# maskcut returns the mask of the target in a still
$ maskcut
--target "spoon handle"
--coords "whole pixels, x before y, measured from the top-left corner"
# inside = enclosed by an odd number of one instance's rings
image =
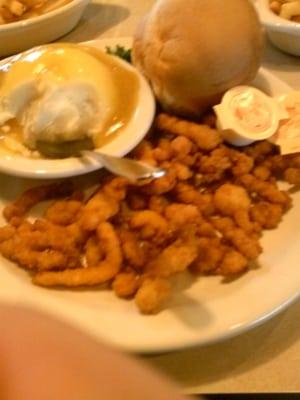
[[[89,151],[82,151],[81,154],[99,160],[102,165],[108,170],[116,175],[124,177],[132,181],[136,181],[149,178],[156,179],[161,177],[165,175],[166,171],[160,168],[156,168],[138,161],[126,158],[121,158],[112,156],[97,152]]]

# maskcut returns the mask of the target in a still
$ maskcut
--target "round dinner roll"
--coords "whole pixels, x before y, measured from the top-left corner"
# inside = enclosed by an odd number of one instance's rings
[[[191,117],[199,116],[210,107],[218,103],[225,91],[235,86],[249,83],[255,76],[260,65],[263,45],[263,37],[262,28],[253,5],[247,0],[158,0],[149,14],[140,24],[135,34],[132,53],[133,63],[145,76],[149,81],[159,102],[165,110],[179,115]]]

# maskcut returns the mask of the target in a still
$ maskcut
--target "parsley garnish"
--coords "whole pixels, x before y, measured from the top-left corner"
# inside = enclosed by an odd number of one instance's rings
[[[108,46],[106,48],[106,52],[109,54],[117,56],[126,61],[130,63],[131,63],[131,49],[127,49],[122,46],[118,45],[117,44],[115,48],[112,48]]]

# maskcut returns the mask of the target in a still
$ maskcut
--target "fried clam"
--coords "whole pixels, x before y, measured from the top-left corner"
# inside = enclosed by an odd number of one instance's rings
[[[198,252],[198,244],[195,236],[193,235],[187,237],[180,237],[162,250],[157,256],[146,264],[145,269],[146,274],[153,276],[164,278],[167,278],[175,274],[185,271],[193,262],[197,258]]]
[[[153,166],[157,166],[157,162],[153,154],[154,145],[149,141],[147,140],[143,140],[133,151],[132,153],[133,157],[138,159],[139,160],[149,164]]]
[[[167,173],[166,175],[158,179],[152,181],[144,186],[143,187],[143,192],[148,195],[155,195],[159,196],[168,193],[175,188],[177,181],[177,172],[172,168],[172,164],[166,164],[164,163],[160,166],[166,169]]]
[[[202,124],[198,124],[180,119],[176,117],[166,114],[162,113],[157,117],[156,124],[157,127],[160,131],[177,136],[181,136],[185,137],[189,139],[197,145],[198,149],[206,151],[210,151],[217,147],[222,141],[220,133],[215,129],[213,129],[206,125]]]
[[[139,240],[136,234],[128,229],[122,229],[118,230],[118,234],[120,241],[124,259],[124,262],[137,271],[141,271],[146,262],[147,258],[147,250],[143,241]]]
[[[202,220],[200,209],[194,205],[177,203],[173,203],[166,206],[164,210],[164,214],[165,218],[169,221],[169,229],[174,231],[175,230],[181,229],[185,226],[191,224],[197,224]]]
[[[273,204],[280,204],[283,208],[288,209],[291,204],[291,198],[288,192],[279,189],[276,182],[268,182],[258,179],[252,175],[248,174],[238,177],[240,178],[236,181],[245,188],[251,196],[257,196]]]
[[[216,273],[217,269],[219,266],[225,254],[225,246],[221,244],[220,238],[216,237],[200,237],[198,241],[198,254],[196,258],[191,265],[190,269],[193,273],[204,274],[212,274]]]
[[[284,211],[283,207],[279,204],[274,204],[263,201],[260,201],[251,208],[250,213],[252,220],[256,222],[262,229],[273,229],[277,227],[281,221]]]
[[[138,231],[141,239],[153,239],[157,242],[161,242],[167,237],[169,232],[169,228],[167,220],[162,216],[158,212],[150,210],[141,210],[143,211],[138,211],[133,214],[130,220],[129,224],[132,229]]]
[[[148,208],[153,211],[160,213],[158,214],[163,214],[166,207],[170,204],[170,200],[166,197],[162,195],[158,196],[154,196],[156,195],[149,197],[148,206]]]
[[[16,228],[10,225],[5,225],[7,226],[0,227],[0,244],[12,238],[16,232]]]
[[[232,161],[230,158],[230,150],[226,146],[222,146],[215,149],[210,153],[202,156],[198,159],[196,164],[197,168],[198,176],[200,176],[199,183],[204,184],[206,183],[218,181],[224,178],[226,173],[232,166]]]
[[[217,230],[221,233],[223,238],[226,243],[232,246],[249,260],[254,260],[262,253],[262,248],[259,242],[257,237],[253,237],[248,234],[242,229],[236,226],[230,218],[226,217],[218,217],[211,220]]]
[[[144,280],[142,284],[139,288],[135,296],[135,302],[139,310],[144,314],[154,314],[160,311],[163,305],[169,297],[171,292],[171,286],[170,282],[166,279],[158,277],[153,278],[149,278]]]
[[[54,272],[45,272],[37,273],[33,278],[33,283],[43,286],[59,286],[68,287],[93,286],[107,282],[113,279],[118,273],[122,264],[122,254],[118,237],[113,227],[110,223],[104,222],[99,225],[96,232],[99,243],[103,250],[104,259],[100,261],[98,265],[87,267],[89,268],[77,268],[72,270],[66,269],[64,271]]]
[[[217,273],[225,277],[238,275],[245,272],[248,269],[249,265],[249,260],[241,253],[236,250],[232,249],[229,249],[225,254],[217,270]]]
[[[291,167],[292,168],[287,168],[284,172],[284,180],[293,185],[300,185],[300,169]]]
[[[255,236],[259,238],[261,235],[263,227],[253,217],[253,215],[252,211],[253,207],[252,207],[247,210],[242,208],[234,212],[233,218],[237,226],[243,230],[244,232]]]
[[[191,140],[186,137],[182,136],[177,136],[171,141],[170,142],[170,146],[171,150],[173,153],[176,160],[183,161],[181,162],[186,163],[186,161],[190,155],[194,154],[196,151],[196,147]]]
[[[130,298],[134,296],[138,290],[141,285],[141,276],[132,271],[126,271],[118,274],[115,278],[113,282],[112,287],[115,293],[118,297],[125,298]]]
[[[82,201],[76,200],[71,199],[69,200],[60,200],[54,203],[47,209],[45,214],[45,218],[53,223],[58,225],[65,226],[69,225],[78,220],[80,214],[83,207]]]
[[[118,213],[120,206],[120,202],[124,197],[125,199],[128,182],[122,178],[116,177],[108,180],[104,185],[100,187],[94,195],[92,195],[83,208],[80,217],[81,224],[82,228],[88,231],[96,230],[97,226],[101,223],[109,219]]]
[[[215,208],[213,201],[213,194],[209,192],[201,192],[194,186],[191,183],[179,182],[176,186],[174,190],[174,196],[177,201],[187,204],[191,204],[197,206],[199,210],[204,216],[208,216],[214,214]]]
[[[66,235],[66,231],[62,228],[48,223],[45,221],[39,220],[32,224],[26,222],[18,227],[13,234],[5,240],[1,241],[0,246],[0,250],[1,254],[10,260],[16,262],[24,268],[35,271],[53,270],[60,270],[66,268],[74,268],[80,264],[80,251],[76,243],[71,236]],[[9,227],[5,227],[7,232],[10,230]],[[43,229],[46,223],[47,229]]]
[[[247,192],[243,187],[235,185],[229,183],[225,183],[217,189],[215,193],[213,198],[214,204],[216,208],[222,215],[226,215],[233,216],[237,211],[242,210],[249,210],[251,203],[250,197]]]
[[[34,187],[27,190],[19,197],[15,201],[4,208],[3,213],[4,218],[9,222],[15,217],[21,218],[25,216],[34,206],[40,202],[57,198],[62,197],[70,196],[74,191],[74,185],[70,180],[65,182],[55,183],[53,184]]]
[[[90,236],[86,243],[85,244],[85,260],[87,267],[92,267],[99,264],[104,257],[103,248],[99,245],[99,241],[97,235],[95,234],[91,236]]]

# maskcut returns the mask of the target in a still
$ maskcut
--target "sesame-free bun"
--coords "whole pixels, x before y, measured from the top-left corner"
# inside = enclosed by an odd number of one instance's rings
[[[166,111],[185,116],[199,116],[210,107],[218,102],[225,91],[237,85],[249,83],[255,76],[260,65],[263,43],[262,29],[253,5],[247,0],[158,0],[149,14],[140,24],[135,34],[132,54],[134,63],[148,79],[160,104]]]

